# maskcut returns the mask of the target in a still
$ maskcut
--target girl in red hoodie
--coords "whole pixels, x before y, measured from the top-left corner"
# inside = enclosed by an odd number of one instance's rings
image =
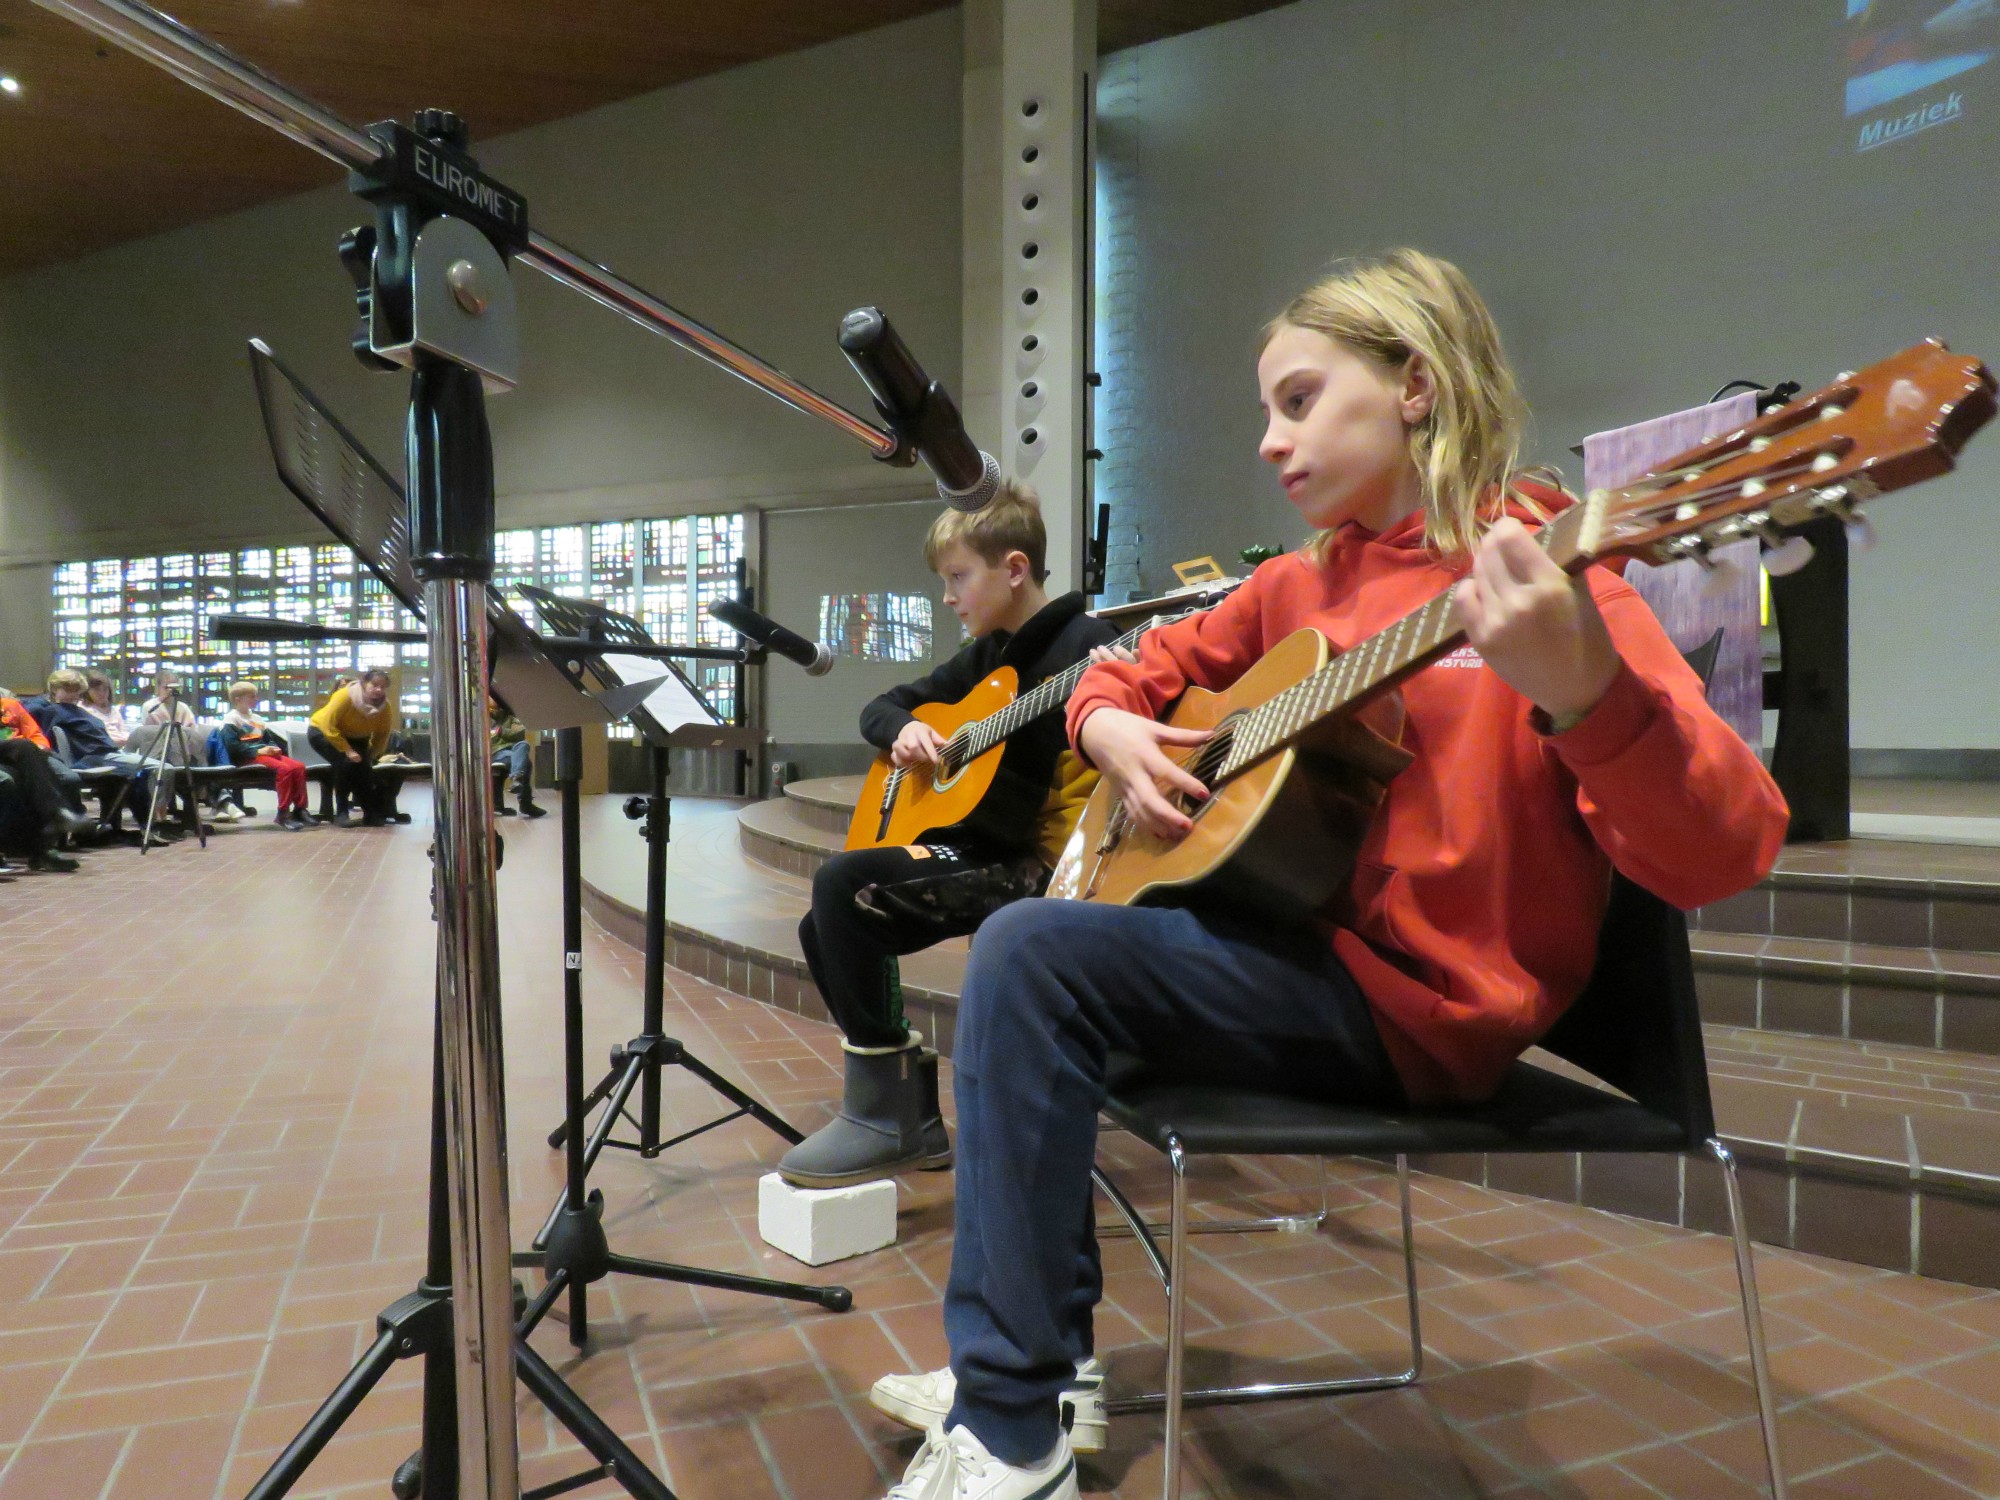
[[[956,1239],[945,1304],[951,1371],[879,1381],[875,1404],[934,1431],[904,1483],[996,1500],[1075,1495],[1073,1449],[1102,1445],[1104,1424],[1089,1323],[1101,1286],[1090,1229],[1089,1174],[1109,1052],[1139,1054],[1156,1075],[1266,1087],[1383,1105],[1481,1100],[1583,988],[1614,868],[1683,908],[1718,900],[1761,879],[1782,845],[1787,809],[1757,757],[1706,705],[1701,686],[1636,593],[1604,567],[1569,578],[1536,546],[1529,528],[1567,498],[1516,475],[1523,410],[1489,312],[1455,266],[1409,250],[1340,265],[1267,327],[1256,373],[1267,426],[1260,450],[1315,536],[1299,552],[1267,562],[1216,610],[1149,633],[1137,662],[1094,667],[1069,701],[1070,736],[1145,830],[1173,838],[1192,826],[1167,793],[1206,794],[1180,761],[1204,736],[1156,721],[1186,686],[1224,689],[1286,635],[1310,625],[1344,650],[1449,589],[1469,644],[1404,682],[1406,769],[1391,783],[1364,845],[1340,923],[1295,929],[1187,906],[1120,907],[1037,899],[1004,909],[976,937],[961,1001],[954,1058],[960,1134]]]

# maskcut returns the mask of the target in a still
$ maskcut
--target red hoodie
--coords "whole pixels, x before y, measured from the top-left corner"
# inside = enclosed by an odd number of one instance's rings
[[[1590,588],[1626,666],[1587,717],[1564,733],[1543,733],[1531,721],[1532,705],[1484,664],[1468,644],[1413,675],[1401,685],[1407,716],[1403,744],[1416,758],[1390,785],[1353,873],[1351,926],[1327,925],[1332,947],[1365,994],[1401,1080],[1414,1102],[1476,1101],[1492,1095],[1513,1059],[1542,1036],[1584,987],[1591,970],[1613,867],[1679,908],[1693,908],[1745,889],[1768,873],[1783,843],[1788,809],[1756,754],[1706,705],[1702,687],[1636,591],[1606,568],[1589,569]],[[1310,625],[1344,650],[1432,598],[1463,575],[1424,547],[1421,512],[1379,536],[1351,523],[1330,537],[1323,564],[1297,553],[1270,560],[1214,610],[1148,633],[1137,661],[1091,668],[1068,702],[1071,741],[1090,712],[1109,705],[1156,718],[1189,685],[1222,690],[1286,635]]]

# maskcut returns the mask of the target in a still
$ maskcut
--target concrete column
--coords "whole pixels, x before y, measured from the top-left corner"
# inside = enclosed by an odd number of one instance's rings
[[[964,73],[962,88],[962,228],[961,370],[956,391],[968,433],[983,450],[1002,458],[1004,433],[1001,400],[1001,149],[1001,0],[965,0],[962,11]]]
[[[1090,505],[1087,466],[1091,316],[1091,205],[1090,126],[1096,58],[1096,0],[997,0],[1000,24],[998,109],[998,314],[995,329],[999,445],[991,449],[1004,471],[1030,483],[1041,493],[1049,535],[1050,591],[1057,592],[1079,586]],[[968,212],[964,228],[970,268],[971,247],[986,227]],[[972,317],[964,329],[969,362],[977,345]],[[967,10],[968,49],[976,30],[977,0]],[[967,153],[970,167],[974,133],[968,118]],[[967,99],[975,93],[968,70]]]

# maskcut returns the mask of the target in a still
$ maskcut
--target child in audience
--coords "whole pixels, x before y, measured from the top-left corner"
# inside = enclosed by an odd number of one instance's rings
[[[192,730],[197,724],[197,714],[181,695],[181,681],[179,674],[169,669],[163,669],[155,675],[153,694],[142,704],[141,715],[144,723],[160,725],[172,722]]]
[[[1102,1446],[1106,1421],[1091,1325],[1102,1282],[1091,1227],[1090,1173],[1110,1054],[1131,1054],[1165,1082],[1219,1082],[1383,1108],[1483,1100],[1584,987],[1614,868],[1675,905],[1697,907],[1750,886],[1770,869],[1785,837],[1786,805],[1754,752],[1708,708],[1701,685],[1635,591],[1604,566],[1571,579],[1535,544],[1530,528],[1568,497],[1516,475],[1522,409],[1490,313],[1456,267],[1415,251],[1342,264],[1267,327],[1256,372],[1267,425],[1260,450],[1315,536],[1301,550],[1267,562],[1218,608],[1150,633],[1137,660],[1088,671],[1067,706],[1070,735],[1144,834],[1169,842],[1186,834],[1208,790],[1186,764],[1205,734],[1157,722],[1185,688],[1225,689],[1288,634],[1309,625],[1346,650],[1448,590],[1477,661],[1415,673],[1401,686],[1411,764],[1389,784],[1343,900],[1309,925],[1184,901],[1140,907],[1032,899],[1000,911],[978,933],[963,984],[954,1051],[960,1158],[953,1257],[943,1305],[951,1368],[877,1382],[875,1404],[930,1434],[894,1495],[899,1500],[1076,1500],[1075,1449]]]
[[[515,789],[520,815],[530,819],[544,817],[547,811],[535,802],[533,792],[533,747],[523,722],[489,695],[487,701],[489,716],[490,751],[493,763],[505,767],[505,778]],[[503,794],[495,790],[495,811],[508,816]]]
[[[95,821],[71,806],[57,775],[46,732],[21,701],[0,692],[0,769],[8,770],[14,782],[6,794],[18,798],[22,813],[19,822],[32,869],[66,873],[78,869],[80,862],[57,847],[63,839],[95,828]]]
[[[92,670],[83,674],[86,686],[80,706],[103,724],[106,735],[115,747],[123,747],[129,735],[129,729],[122,710],[114,703],[112,682],[103,672]]]
[[[219,734],[232,765],[260,764],[269,767],[276,777],[278,807],[277,826],[288,831],[299,831],[308,826],[305,765],[289,755],[289,743],[284,735],[256,716],[254,711],[260,695],[255,683],[241,680],[230,687],[228,694],[232,707],[223,720]]]

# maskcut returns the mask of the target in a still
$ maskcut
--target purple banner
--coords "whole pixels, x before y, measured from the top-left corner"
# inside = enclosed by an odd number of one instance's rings
[[[1763,688],[1760,618],[1759,544],[1754,540],[1715,550],[1718,571],[1711,573],[1690,561],[1660,567],[1631,562],[1624,575],[1653,609],[1676,646],[1687,652],[1704,643],[1719,627],[1724,634],[1708,691],[1712,707],[1754,747],[1761,747]],[[1584,444],[1584,488],[1614,488],[1641,477],[1690,447],[1749,423],[1756,416],[1755,393],[1745,392],[1710,404],[1586,437]]]

